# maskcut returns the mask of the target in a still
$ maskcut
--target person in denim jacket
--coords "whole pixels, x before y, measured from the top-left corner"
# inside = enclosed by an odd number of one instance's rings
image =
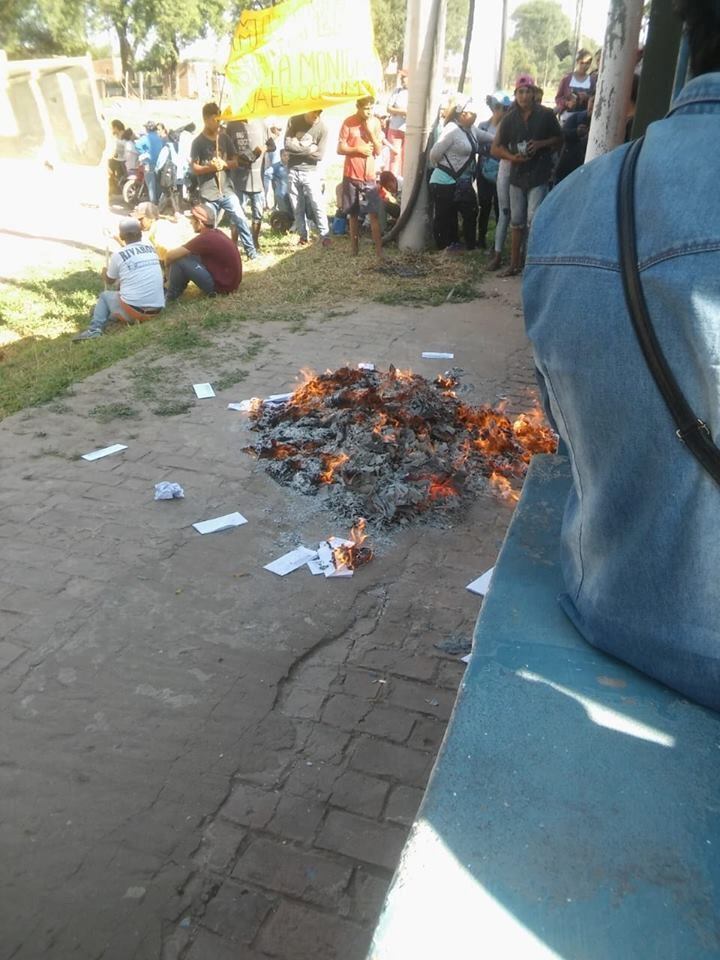
[[[624,145],[580,168],[554,190],[538,212],[530,238],[523,289],[526,322],[546,398],[546,406],[568,448],[573,479],[562,527],[563,609],[586,640],[701,704],[720,710],[720,489],[676,436],[675,425],[641,353],[625,302],[620,272],[616,196],[621,165],[628,147]],[[717,188],[718,148],[720,144],[720,6],[710,0],[680,0],[678,6],[688,31],[693,79],[685,86],[665,118],[649,126],[636,171],[636,219],[640,278],[658,339],[684,395],[718,443],[720,428],[720,193]]]

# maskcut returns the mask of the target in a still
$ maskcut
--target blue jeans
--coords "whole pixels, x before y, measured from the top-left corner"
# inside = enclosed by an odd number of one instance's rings
[[[120,294],[116,291],[105,291],[100,294],[95,306],[89,330],[102,332],[111,319],[126,318],[120,307]]]
[[[239,195],[240,203],[244,210],[246,204],[250,205],[252,221],[257,222],[262,221],[264,206],[264,197],[262,192],[256,192],[242,191]]]
[[[510,162],[503,159],[500,163],[496,184],[498,199],[499,214],[496,227],[494,248],[496,253],[502,253],[504,246],[510,221],[510,199],[509,190]]]
[[[168,275],[168,282],[166,296],[166,303],[178,299],[185,289],[190,281],[194,282],[196,286],[209,296],[215,296],[216,292],[214,279],[210,273],[199,258],[189,254],[170,264]]]
[[[306,240],[308,236],[308,217],[316,223],[319,234],[323,238],[329,236],[329,229],[327,217],[322,205],[322,193],[319,170],[300,170],[296,168],[291,168],[288,177],[288,190],[295,215],[295,230],[301,238]]]
[[[538,208],[547,195],[548,191],[548,184],[541,184],[526,191],[514,184],[510,184],[510,197],[511,227],[516,228],[530,228],[535,214]]]
[[[235,193],[228,193],[221,198],[207,202],[217,210],[219,222],[221,211],[226,212],[232,224],[237,230],[241,242],[248,259],[254,259],[257,255],[247,219],[243,210],[239,199]]]

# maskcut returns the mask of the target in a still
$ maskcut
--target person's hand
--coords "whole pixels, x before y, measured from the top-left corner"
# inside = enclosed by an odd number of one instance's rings
[[[523,155],[519,154],[513,154],[511,160],[512,163],[517,164],[521,164],[527,162],[528,156]]]
[[[531,140],[527,142],[527,156],[532,157],[538,149],[538,145],[537,141]]]
[[[371,144],[365,141],[361,141],[357,146],[357,152],[361,155],[367,157],[373,153],[373,149]]]
[[[220,157],[213,157],[211,162],[212,164],[218,172],[222,171],[226,165],[224,160]]]

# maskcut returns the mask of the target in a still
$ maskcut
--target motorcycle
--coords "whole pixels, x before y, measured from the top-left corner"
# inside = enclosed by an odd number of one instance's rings
[[[133,209],[139,203],[149,199],[148,191],[144,176],[144,167],[139,163],[136,169],[127,174],[121,186],[121,193],[124,203],[129,209]]]

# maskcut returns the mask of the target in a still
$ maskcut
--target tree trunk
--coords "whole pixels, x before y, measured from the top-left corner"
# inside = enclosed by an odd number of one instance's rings
[[[114,26],[118,37],[123,74],[129,74],[133,77],[135,71],[134,50],[127,36],[127,24],[115,22]]]

